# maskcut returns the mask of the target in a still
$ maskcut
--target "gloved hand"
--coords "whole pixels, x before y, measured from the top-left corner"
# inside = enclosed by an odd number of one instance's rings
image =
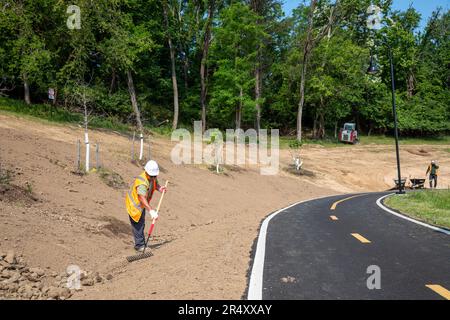
[[[149,213],[152,219],[156,219],[158,218],[158,214],[155,210],[151,209]]]

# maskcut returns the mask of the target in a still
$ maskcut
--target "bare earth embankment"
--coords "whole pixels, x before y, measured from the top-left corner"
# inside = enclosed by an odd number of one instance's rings
[[[391,146],[360,146],[345,148],[326,148],[307,146],[302,151],[307,174],[295,177],[284,170],[291,161],[287,151],[281,151],[281,170],[278,176],[262,176],[257,169],[248,167],[227,171],[226,175],[218,175],[201,166],[174,165],[169,159],[173,143],[165,139],[155,137],[152,146],[153,158],[159,162],[162,169],[160,181],[170,180],[169,189],[163,203],[153,242],[159,245],[151,258],[129,264],[125,263],[125,256],[134,254],[128,217],[124,207],[124,195],[134,176],[142,172],[139,167],[130,163],[130,140],[118,134],[90,131],[90,141],[101,143],[101,165],[123,177],[124,185],[108,186],[97,172],[83,177],[73,174],[76,151],[76,139],[83,139],[83,130],[77,127],[56,125],[0,114],[0,161],[2,168],[12,170],[11,189],[0,189],[0,265],[0,281],[11,281],[0,292],[0,297],[21,297],[16,287],[27,286],[28,296],[43,299],[49,296],[48,288],[53,288],[66,281],[65,272],[68,265],[74,264],[91,273],[80,291],[70,293],[71,299],[240,299],[245,291],[252,246],[257,235],[261,220],[271,212],[300,200],[341,193],[385,190],[392,187],[395,174],[395,154]],[[450,157],[444,146],[404,146],[401,152],[404,176],[423,177],[428,162],[433,158],[440,160],[441,167],[440,186],[450,185]],[[40,268],[31,270],[14,268],[6,262],[6,253],[12,250],[31,267]],[[101,277],[94,277],[96,271]]]

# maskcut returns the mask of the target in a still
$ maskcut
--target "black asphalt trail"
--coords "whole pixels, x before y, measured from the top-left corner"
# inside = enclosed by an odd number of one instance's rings
[[[263,278],[262,299],[399,299],[444,299],[425,285],[429,284],[438,284],[450,291],[450,237],[444,234],[395,216],[377,207],[376,200],[387,193],[369,193],[347,200],[337,205],[336,210],[330,210],[331,205],[338,200],[348,198],[349,196],[338,196],[314,200],[299,204],[277,214],[268,224]],[[381,272],[381,289],[368,290],[366,282],[369,276],[366,269],[371,265],[377,265]],[[364,245],[350,234],[356,232],[372,242]],[[338,217],[338,221],[330,220],[330,214]],[[291,277],[287,282],[281,279]]]

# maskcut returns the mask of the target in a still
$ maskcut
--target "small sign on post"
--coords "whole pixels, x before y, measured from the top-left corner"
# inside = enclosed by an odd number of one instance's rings
[[[53,101],[54,99],[55,101],[55,92],[54,88],[49,88],[48,91],[48,99]]]

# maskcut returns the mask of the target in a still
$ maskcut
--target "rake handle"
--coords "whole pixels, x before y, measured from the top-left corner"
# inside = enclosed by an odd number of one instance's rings
[[[152,219],[152,222],[150,226],[147,238],[144,249],[143,254],[144,254],[149,240],[154,228],[156,221],[156,219]],[[164,191],[161,196],[158,204],[156,212],[158,213],[163,199],[166,192],[167,191]],[[168,183],[166,180],[165,187],[167,187]]]
[[[159,213],[159,210],[163,199],[166,192],[164,191],[162,194],[158,204],[156,212]],[[165,189],[166,187],[167,189],[168,181],[166,181],[165,185]]]

